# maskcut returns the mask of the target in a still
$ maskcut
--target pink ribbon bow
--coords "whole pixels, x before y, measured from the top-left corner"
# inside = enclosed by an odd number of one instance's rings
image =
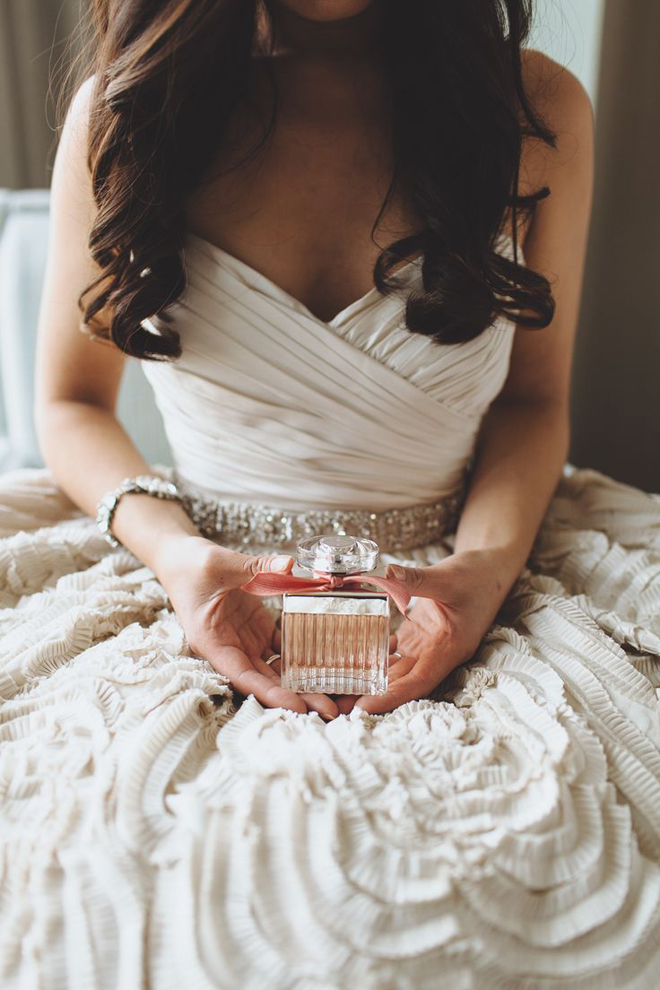
[[[297,577],[293,575],[262,571],[258,573],[246,583],[241,586],[242,590],[261,596],[300,591],[319,591],[332,590],[351,585],[361,586],[365,581],[383,590],[393,599],[399,610],[405,617],[405,610],[410,601],[411,595],[399,579],[365,575],[361,573],[346,575],[334,575],[312,570],[313,578]]]

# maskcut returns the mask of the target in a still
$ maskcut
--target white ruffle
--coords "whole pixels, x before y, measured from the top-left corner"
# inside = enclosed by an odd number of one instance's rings
[[[319,716],[264,709],[250,696],[236,712],[227,682],[204,661],[192,656],[160,582],[126,550],[110,551],[91,519],[81,516],[43,469],[14,471],[0,479],[1,821],[0,985],[4,988],[160,990],[337,990],[462,988],[656,990],[660,966],[660,501],[588,470],[566,477],[550,507],[532,558],[475,657],[427,699],[412,702],[382,717],[355,711],[326,725]],[[426,565],[447,555],[446,547],[432,546],[386,559]]]

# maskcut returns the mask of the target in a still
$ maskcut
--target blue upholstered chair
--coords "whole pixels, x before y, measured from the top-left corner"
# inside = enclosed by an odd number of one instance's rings
[[[43,465],[33,421],[35,347],[39,306],[46,259],[50,192],[46,190],[0,191],[0,470],[5,471],[15,467],[37,467]],[[171,458],[161,419],[139,361],[128,358],[119,394],[117,417],[149,463],[170,465]]]

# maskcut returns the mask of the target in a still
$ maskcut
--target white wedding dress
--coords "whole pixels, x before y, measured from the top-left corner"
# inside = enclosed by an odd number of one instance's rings
[[[532,557],[474,658],[429,697],[377,717],[354,711],[327,724],[317,716],[263,708],[251,695],[238,708],[226,680],[191,652],[159,581],[125,549],[110,550],[91,520],[67,499],[47,470],[14,470],[0,479],[0,548],[2,652],[0,986],[5,990],[180,990],[462,990],[657,989],[660,979],[660,500],[589,470],[567,470],[541,527]],[[471,343],[444,347],[404,329],[404,295],[382,298],[374,289],[326,322],[241,260],[191,234],[185,243],[189,285],[172,310],[184,349],[178,362],[142,363],[167,427],[179,482],[205,496],[295,510],[402,508],[454,493],[464,477],[481,419],[506,378],[514,327],[502,320]],[[444,558],[451,549],[451,538],[382,557],[422,566]],[[413,261],[403,271],[408,285],[422,275]]]

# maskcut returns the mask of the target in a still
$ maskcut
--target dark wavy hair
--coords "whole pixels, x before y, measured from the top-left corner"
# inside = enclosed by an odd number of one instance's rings
[[[523,85],[521,50],[530,33],[532,0],[407,0],[377,0],[382,6],[383,53],[391,91],[394,173],[372,230],[372,237],[395,188],[403,190],[423,226],[416,234],[391,243],[376,259],[374,285],[385,295],[399,286],[391,268],[412,254],[423,253],[422,288],[408,294],[405,312],[406,328],[445,344],[467,341],[482,333],[501,314],[526,327],[547,327],[555,309],[549,281],[518,261],[518,213],[530,215],[549,187],[522,197],[517,190],[523,138],[533,137],[555,147],[556,137],[529,101]],[[239,96],[245,92],[252,55],[269,54],[274,0],[94,0],[93,61],[86,66],[94,75],[89,122],[88,161],[97,211],[88,246],[102,273],[80,296],[83,324],[93,336],[112,341],[125,353],[143,359],[173,359],[181,355],[180,339],[166,310],[186,288],[183,244],[185,234],[184,201],[210,167]],[[513,260],[496,250],[509,206],[512,218]],[[271,117],[246,159],[257,152],[272,132],[277,116],[276,82],[271,72],[274,99]]]

